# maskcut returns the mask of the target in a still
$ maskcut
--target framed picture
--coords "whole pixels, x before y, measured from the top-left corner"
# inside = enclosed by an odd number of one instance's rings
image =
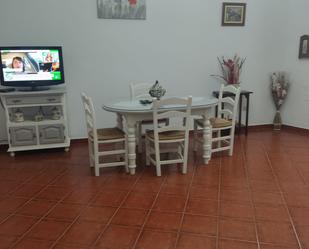
[[[299,59],[304,58],[309,58],[309,35],[304,35],[300,37],[299,55]]]
[[[146,0],[97,0],[97,8],[98,18],[113,19],[146,19]]]
[[[247,3],[237,3],[229,2],[225,2],[223,3],[222,12],[222,26],[244,26],[245,24],[246,4]]]

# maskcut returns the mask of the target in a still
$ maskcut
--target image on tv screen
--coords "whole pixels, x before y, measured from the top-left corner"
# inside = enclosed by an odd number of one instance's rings
[[[45,80],[60,81],[62,76],[61,75],[60,68],[59,51],[56,49],[35,49],[17,50],[11,49],[13,50],[1,50],[3,77],[5,82],[16,81],[38,81]]]

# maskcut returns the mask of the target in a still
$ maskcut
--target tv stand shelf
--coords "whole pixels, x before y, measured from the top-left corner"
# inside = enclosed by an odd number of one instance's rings
[[[66,110],[66,90],[62,88],[61,88],[42,91],[26,92],[19,91],[0,93],[1,104],[4,108],[6,117],[6,122],[9,145],[8,153],[10,151],[11,156],[15,156],[15,152],[20,151],[40,149],[57,148],[65,147],[65,151],[68,151],[70,146],[70,140],[68,132],[68,126]]]

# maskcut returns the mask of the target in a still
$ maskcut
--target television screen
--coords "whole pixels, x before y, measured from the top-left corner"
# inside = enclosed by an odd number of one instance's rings
[[[12,86],[31,87],[51,85],[64,83],[64,77],[62,53],[61,47],[0,47],[0,53],[1,69],[0,67],[1,84],[7,86]]]

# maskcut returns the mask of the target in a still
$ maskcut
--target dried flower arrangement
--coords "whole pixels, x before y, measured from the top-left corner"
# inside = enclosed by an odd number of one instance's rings
[[[231,59],[225,59],[222,55],[222,58],[217,57],[222,73],[222,75],[211,75],[217,77],[224,80],[226,84],[230,84],[237,85],[240,83],[240,74],[244,63],[246,59],[247,58],[240,58],[236,53],[235,56]]]
[[[284,72],[273,72],[271,76],[271,87],[272,95],[276,108],[276,114],[274,118],[274,129],[276,130],[280,130],[281,128],[282,121],[280,111],[280,109],[287,95],[289,87],[289,84],[287,80],[286,73]]]

